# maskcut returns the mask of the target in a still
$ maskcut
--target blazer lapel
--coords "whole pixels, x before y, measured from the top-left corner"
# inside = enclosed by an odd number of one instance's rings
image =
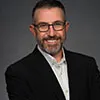
[[[77,65],[74,58],[73,58],[71,53],[68,51],[66,52],[65,50],[65,54],[67,62],[68,71],[69,85],[70,99],[71,100],[78,100],[79,95],[78,94],[79,90],[78,92],[78,88],[77,85],[78,87],[78,82],[77,77],[78,75],[77,70],[78,72],[76,65],[77,67]]]
[[[34,51],[33,53],[35,53],[32,55],[35,55],[35,61],[36,61],[34,66],[36,66],[36,70],[40,73],[41,77],[46,84],[48,86],[44,87],[47,88],[52,95],[55,96],[56,100],[65,100],[65,97],[61,88],[61,86],[60,86],[58,81],[54,73],[51,68],[51,67],[44,57],[39,51],[36,47]],[[79,91],[77,87],[79,85],[78,80],[80,79],[77,79],[78,74],[77,71],[77,67],[78,65],[76,63],[75,58],[73,58],[72,53],[69,53],[71,52],[65,50],[65,55],[67,62],[68,72],[69,84],[70,100],[78,100],[79,96]],[[37,67],[41,66],[40,67],[40,68]]]
[[[36,59],[38,60],[35,60],[40,62],[38,63],[36,62],[38,67],[39,66],[41,65],[41,67],[37,69],[41,75],[41,77],[43,77],[48,86],[49,87],[45,87],[50,90],[48,91],[51,91],[54,96],[55,96],[56,100],[65,100],[65,98],[62,90],[55,75],[51,68],[49,64],[43,56],[38,50],[36,47],[35,51]]]

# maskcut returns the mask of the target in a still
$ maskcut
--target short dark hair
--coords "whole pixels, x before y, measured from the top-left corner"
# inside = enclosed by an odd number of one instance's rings
[[[63,5],[60,1],[56,0],[40,0],[39,3],[38,1],[32,11],[32,18],[34,18],[35,11],[40,8],[49,8],[56,7],[61,8],[64,13],[64,15],[66,15],[64,6]]]

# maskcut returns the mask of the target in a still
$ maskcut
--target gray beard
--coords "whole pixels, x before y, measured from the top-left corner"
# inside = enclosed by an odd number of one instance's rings
[[[44,46],[43,45],[39,45],[42,50],[47,53],[53,56],[60,52],[61,49],[62,51],[63,44],[61,44],[57,46],[50,50],[48,48],[44,48]]]

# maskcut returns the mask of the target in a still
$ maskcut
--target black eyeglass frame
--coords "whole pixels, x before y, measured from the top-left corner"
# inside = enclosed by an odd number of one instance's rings
[[[51,24],[46,23],[44,23],[48,25],[48,29],[46,31],[42,31],[39,29],[39,25],[41,24],[37,24],[37,25],[32,23],[33,26],[34,24],[34,28],[35,27],[41,32],[45,32],[49,31],[51,25],[53,28],[53,30],[58,31],[60,31],[64,29],[66,24],[66,20],[63,22],[59,22],[62,23],[63,27],[64,28],[58,29],[60,30],[55,29],[54,25],[57,23],[55,22]]]

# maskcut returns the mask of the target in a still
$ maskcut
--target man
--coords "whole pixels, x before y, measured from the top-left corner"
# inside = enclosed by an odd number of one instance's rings
[[[40,0],[33,9],[32,13],[32,17],[33,21],[29,28],[32,33],[36,39],[37,40],[37,44],[35,50],[30,54],[19,61],[15,63],[8,67],[6,72],[5,75],[6,75],[7,89],[8,95],[10,100],[100,100],[100,73],[98,69],[95,61],[94,58],[84,55],[65,50],[66,49],[62,46],[66,38],[66,34],[68,30],[69,24],[66,18],[65,10],[63,6],[60,1],[54,0]]]

